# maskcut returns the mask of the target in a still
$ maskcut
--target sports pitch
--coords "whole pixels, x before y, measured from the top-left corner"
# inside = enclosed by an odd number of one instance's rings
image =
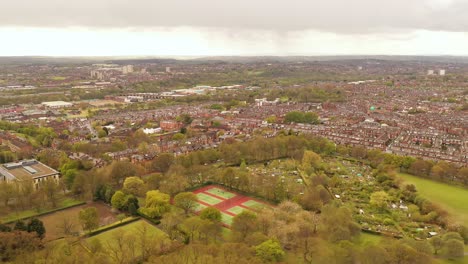
[[[243,195],[230,191],[218,186],[211,185],[199,189],[193,192],[198,196],[198,206],[196,210],[198,212],[204,209],[204,208],[212,206],[220,210],[222,214],[222,222],[226,227],[230,227],[232,223],[234,217],[244,211],[249,211],[254,212],[263,208],[272,206],[265,203]]]

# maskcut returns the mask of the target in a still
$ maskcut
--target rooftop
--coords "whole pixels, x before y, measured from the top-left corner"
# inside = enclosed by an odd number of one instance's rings
[[[36,160],[32,159],[33,160],[24,160],[17,162],[5,163],[0,166],[0,174],[4,176],[10,180],[24,180],[38,178],[51,175],[59,173],[57,171],[40,162]]]
[[[47,102],[42,102],[41,104],[49,107],[53,107],[56,106],[54,107],[63,106],[72,106],[73,104],[69,102],[61,101],[51,101]]]

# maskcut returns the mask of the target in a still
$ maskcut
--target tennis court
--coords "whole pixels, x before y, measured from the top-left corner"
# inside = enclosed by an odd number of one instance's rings
[[[209,193],[225,199],[230,199],[237,195],[235,195],[235,194],[221,189],[219,188],[214,187],[214,188],[209,189],[204,192]]]
[[[219,203],[223,201],[213,196],[203,193],[198,193],[197,196],[199,200],[205,203],[210,205],[214,205]]]
[[[209,185],[196,190],[193,192],[197,195],[199,203],[194,211],[199,212],[205,208],[211,206],[220,210],[222,217],[222,222],[225,227],[230,227],[235,216],[245,211],[256,212],[254,211],[267,207],[271,207],[267,204],[259,201],[253,198],[230,191],[225,190],[223,187],[219,187],[214,185]]]
[[[244,211],[251,211],[247,209],[240,206],[235,206],[225,211],[232,213],[236,215],[239,214]]]

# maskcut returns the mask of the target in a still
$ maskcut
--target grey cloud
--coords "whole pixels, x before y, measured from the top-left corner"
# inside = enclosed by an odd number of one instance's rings
[[[64,27],[77,26],[99,28],[139,28],[187,26],[194,27],[207,27],[231,29],[257,29],[281,31],[295,31],[311,29],[328,32],[364,34],[369,33],[419,29],[464,32],[468,27],[468,16],[463,15],[468,11],[468,1],[462,0],[289,0],[129,0],[76,0],[72,1],[60,0],[0,0],[0,26]]]

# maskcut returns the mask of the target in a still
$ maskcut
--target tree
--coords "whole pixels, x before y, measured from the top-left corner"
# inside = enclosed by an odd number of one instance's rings
[[[203,219],[209,220],[213,222],[220,223],[222,219],[222,217],[221,213],[217,208],[211,207],[206,207],[208,208],[204,208],[200,213],[200,218]]]
[[[145,207],[140,208],[140,211],[144,214],[152,218],[155,218],[163,216],[162,215],[170,210],[170,206],[169,202],[171,197],[167,194],[163,193],[158,190],[151,190],[146,193],[145,206]]]
[[[321,156],[316,153],[315,152],[310,150],[305,150],[304,153],[302,160],[302,166],[309,165],[315,168],[319,167],[319,165],[321,165],[322,160]]]
[[[23,222],[25,221],[19,220],[15,222],[14,230],[21,231],[28,231],[26,224]]]
[[[358,224],[353,221],[352,215],[349,209],[344,207],[339,207],[337,204],[331,203],[326,205],[322,208],[321,215],[321,219],[320,224],[318,229],[321,234],[331,242],[337,242],[343,240],[350,240],[354,236],[360,234],[360,228]]]
[[[42,188],[47,198],[51,204],[54,209],[57,205],[59,188],[57,182],[56,183],[55,179],[48,179],[45,181],[41,182],[40,188]]]
[[[237,236],[239,240],[240,241],[244,240],[247,235],[257,230],[258,226],[257,215],[254,213],[248,211],[244,211],[234,217],[233,220],[231,227],[233,231]]]
[[[11,232],[12,229],[7,225],[3,224],[0,223],[0,232]]]
[[[270,239],[266,241],[255,247],[256,253],[256,255],[266,262],[276,262],[281,261],[285,253],[281,246],[277,241]]]
[[[132,176],[134,177],[127,177],[124,182],[123,186],[123,190],[125,193],[132,194],[136,196],[140,196],[143,195],[145,187],[144,181],[142,180],[138,177]]]
[[[112,197],[111,199],[111,203],[112,207],[113,207],[120,210],[124,207],[125,203],[125,194],[121,191],[116,191]]]
[[[69,217],[63,217],[60,222],[58,226],[57,226],[61,231],[61,232],[64,236],[68,236],[68,235],[72,234],[74,226],[74,224]]]
[[[125,197],[124,208],[124,210],[126,210],[132,215],[137,215],[137,211],[139,208],[139,200],[134,196],[130,194]]]
[[[384,191],[379,191],[371,194],[370,199],[370,204],[376,207],[381,210],[385,210],[387,208],[390,198],[388,194]]]
[[[437,236],[430,238],[430,242],[434,249],[434,254],[436,254],[436,256],[443,247],[444,245],[444,242],[441,237]]]
[[[315,113],[309,112],[303,113],[305,112],[294,111],[290,111],[292,112],[288,112],[285,116],[285,122],[290,123],[292,122],[297,123],[317,124],[319,123],[319,118],[317,114]]]
[[[137,170],[136,165],[130,162],[126,161],[116,161],[111,164],[110,176],[113,179],[115,184],[119,184],[125,178],[133,175],[137,175]]]
[[[18,231],[16,232],[0,232],[0,261],[4,262],[8,262],[13,260],[22,253],[30,254],[42,246],[40,239],[34,234],[29,233],[24,231]]]
[[[7,206],[9,201],[13,198],[14,194],[15,193],[13,184],[9,183],[5,181],[1,181],[0,184],[0,198],[3,202],[5,207]]]
[[[177,234],[178,234],[178,227],[180,223],[182,223],[183,219],[182,214],[181,216],[180,212],[172,211],[173,212],[168,212],[164,214],[161,220],[161,224],[160,225],[163,230],[168,234],[170,239],[175,239]]]
[[[186,234],[188,241],[192,241],[195,239],[195,235],[199,229],[200,227],[204,222],[204,220],[199,217],[195,216],[185,219],[181,224],[180,227],[182,231]]]
[[[126,215],[124,214],[118,214],[117,217],[116,217],[119,222],[122,223],[122,222],[126,217]]]
[[[196,195],[194,193],[190,192],[184,192],[177,194],[174,198],[174,204],[178,207],[184,210],[184,211],[186,215],[198,205],[198,199]]]
[[[464,245],[462,241],[457,239],[449,239],[444,243],[443,252],[444,256],[450,259],[461,258],[464,256]]]
[[[27,226],[27,231],[30,232],[36,232],[37,236],[41,239],[43,239],[45,235],[46,231],[46,230],[42,221],[36,218],[32,218],[34,219],[31,219]]]
[[[99,218],[97,208],[93,207],[87,207],[89,208],[82,209],[79,213],[79,220],[84,230],[88,230],[89,232],[95,229],[99,226]]]
[[[168,171],[170,167],[174,162],[174,155],[169,153],[163,153],[156,157],[152,163],[152,169],[155,171],[164,173]]]

